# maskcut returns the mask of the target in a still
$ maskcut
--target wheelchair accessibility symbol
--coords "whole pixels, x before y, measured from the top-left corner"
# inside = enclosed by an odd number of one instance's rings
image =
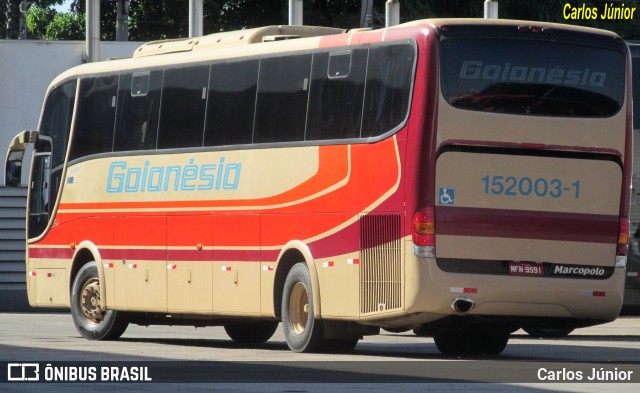
[[[439,188],[439,199],[438,197],[439,204],[444,205],[454,205],[455,201],[455,188],[448,188],[443,187]]]

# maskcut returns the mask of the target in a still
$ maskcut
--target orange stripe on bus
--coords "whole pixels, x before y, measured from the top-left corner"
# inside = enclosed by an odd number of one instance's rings
[[[352,145],[349,182],[328,193],[295,205],[269,210],[264,209],[211,211],[153,211],[120,213],[116,212],[57,213],[57,225],[53,227],[42,244],[66,244],[70,241],[79,242],[89,238],[96,244],[163,246],[167,240],[169,246],[194,247],[198,244],[232,247],[280,246],[292,239],[306,240],[326,235],[336,230],[361,213],[383,202],[383,196],[393,190],[400,177],[399,158],[394,139],[374,144]],[[323,163],[315,181],[306,182],[292,190],[289,198],[300,198],[320,188],[312,186],[314,182],[326,186],[345,176],[348,170],[347,151],[344,146],[339,149],[328,149],[329,154],[323,154]],[[205,208],[220,201],[194,201],[191,207]],[[184,202],[162,202],[162,206],[172,209],[184,208]],[[106,203],[92,205],[115,210],[123,205]],[[149,209],[154,203],[139,202],[126,205]],[[169,237],[155,233],[159,229],[162,234],[167,229]],[[126,213],[126,217],[113,216]],[[327,175],[323,182],[321,173]],[[330,161],[339,163],[333,166]],[[77,206],[68,204],[68,208]],[[369,168],[377,168],[373,172]]]
[[[217,208],[224,207],[232,208],[237,207],[255,207],[280,205],[302,199],[326,189],[345,179],[348,175],[349,169],[349,146],[319,146],[319,158],[318,171],[313,177],[291,189],[280,194],[264,198],[240,200],[200,200],[192,201],[136,202],[94,203],[64,203],[60,205],[60,210],[76,210],[131,209],[142,208],[146,209],[155,208],[192,208],[213,207]]]

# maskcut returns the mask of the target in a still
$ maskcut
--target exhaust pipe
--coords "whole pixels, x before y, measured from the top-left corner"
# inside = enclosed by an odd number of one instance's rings
[[[458,297],[454,298],[451,304],[452,309],[457,312],[461,313],[465,313],[473,309],[476,303],[474,302],[476,301],[471,298],[467,297],[463,296],[464,297]]]

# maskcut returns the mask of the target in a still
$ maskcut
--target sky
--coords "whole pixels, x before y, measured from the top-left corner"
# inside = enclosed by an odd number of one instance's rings
[[[68,12],[70,8],[72,1],[73,0],[65,0],[63,4],[54,6],[53,8],[57,11],[60,12]]]

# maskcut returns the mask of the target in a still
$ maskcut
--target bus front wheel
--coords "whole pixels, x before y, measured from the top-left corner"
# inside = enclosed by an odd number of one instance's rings
[[[128,326],[128,322],[123,314],[113,310],[102,311],[101,307],[103,300],[100,295],[100,282],[98,278],[98,272],[96,263],[92,261],[84,265],[77,274],[74,280],[71,292],[71,313],[77,331],[85,338],[93,340],[114,340],[120,337],[124,332]]]
[[[324,343],[324,333],[322,321],[315,318],[313,303],[312,286],[309,271],[305,263],[296,263],[289,272],[284,284],[281,309],[283,332],[287,343],[290,349],[296,352],[309,352],[321,349]]]

